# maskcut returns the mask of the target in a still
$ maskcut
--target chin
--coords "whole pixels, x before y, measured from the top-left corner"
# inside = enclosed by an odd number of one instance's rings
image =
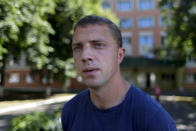
[[[100,85],[93,83],[84,83],[88,86],[87,87],[94,89],[96,89],[100,87]]]
[[[98,89],[103,85],[101,84],[100,83],[91,81],[92,82],[87,81],[83,82],[86,84],[84,85],[88,85],[86,86],[92,89]]]

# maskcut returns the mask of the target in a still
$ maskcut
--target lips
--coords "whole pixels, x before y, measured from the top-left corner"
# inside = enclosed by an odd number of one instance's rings
[[[83,74],[88,75],[95,75],[95,73],[100,69],[96,68],[86,68],[83,70]]]

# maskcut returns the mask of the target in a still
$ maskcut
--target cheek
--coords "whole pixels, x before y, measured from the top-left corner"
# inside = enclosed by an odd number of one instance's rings
[[[106,70],[110,70],[117,65],[118,65],[118,57],[116,53],[111,53],[107,55],[106,55],[101,58],[102,60],[102,65],[106,68],[108,69]]]
[[[80,61],[79,59],[74,57],[74,61],[76,69],[79,71],[80,69],[79,70],[80,66],[81,68]]]

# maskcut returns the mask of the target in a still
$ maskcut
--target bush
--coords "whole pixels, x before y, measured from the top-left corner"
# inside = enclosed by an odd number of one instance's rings
[[[60,112],[55,113],[51,114],[53,113],[34,112],[36,113],[26,114],[22,115],[13,119],[11,123],[10,131],[62,131],[61,124],[60,116]]]

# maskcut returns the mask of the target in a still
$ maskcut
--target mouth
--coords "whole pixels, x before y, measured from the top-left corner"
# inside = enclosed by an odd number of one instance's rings
[[[83,74],[88,75],[95,75],[97,72],[98,71],[100,70],[97,68],[87,68],[83,70]]]

